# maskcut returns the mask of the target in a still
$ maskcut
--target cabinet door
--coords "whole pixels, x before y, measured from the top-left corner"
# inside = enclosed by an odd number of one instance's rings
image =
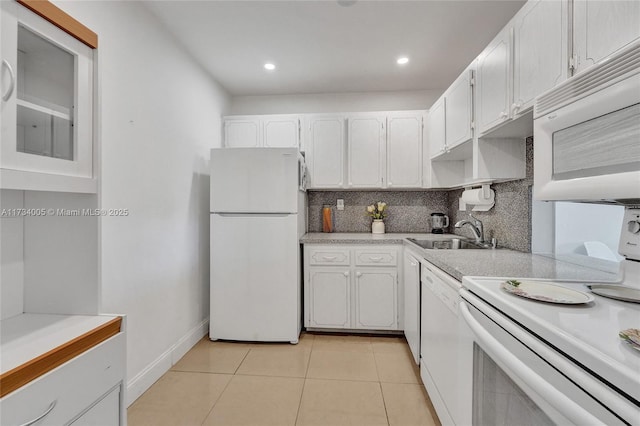
[[[309,188],[342,188],[344,181],[344,160],[345,156],[344,133],[344,118],[340,116],[311,116],[309,119],[309,146],[306,150],[306,161],[308,168],[310,182],[309,183]]]
[[[445,95],[446,99],[446,128],[445,137],[447,150],[465,142],[471,140],[473,136],[472,129],[472,86],[473,70],[467,70],[450,86]]]
[[[324,268],[312,267],[309,270],[309,316],[308,327],[325,328],[351,328],[351,298],[350,273],[348,268],[335,268],[328,267]]]
[[[440,154],[444,151],[446,133],[445,120],[446,119],[445,112],[446,101],[445,97],[441,97],[431,108],[428,115],[428,124],[427,128],[428,136],[428,142],[431,159],[432,158]]]
[[[21,171],[61,175],[83,178],[93,178],[93,50],[89,47],[24,7],[12,2],[2,2],[0,11],[2,27],[2,102],[2,124],[0,154],[2,168]]]
[[[265,116],[262,121],[263,131],[263,145],[266,147],[287,147],[300,148],[300,129],[301,125],[299,116],[295,115],[293,116],[275,116],[273,117]]]
[[[383,186],[384,166],[385,124],[386,118],[383,116],[365,116],[361,117],[348,117],[348,186],[356,188],[379,188]]]
[[[225,147],[233,148],[246,147],[258,147],[262,145],[260,127],[261,125],[259,117],[253,118],[227,118],[224,122],[224,133]]]
[[[354,328],[359,329],[382,330],[398,330],[397,304],[397,273],[396,269],[381,268],[358,268],[355,272],[355,321]]]
[[[509,119],[510,95],[509,87],[510,83],[510,43],[511,27],[506,27],[481,54],[478,59],[477,74],[477,111],[479,134],[485,133]]]
[[[514,25],[514,71],[513,102],[511,106],[513,115],[519,115],[527,112],[532,108],[534,99],[538,95],[552,88],[567,78],[568,72],[567,37],[567,1],[552,1],[537,0],[527,2],[516,18]]]
[[[404,333],[416,364],[419,364],[420,354],[420,277],[419,273],[420,269],[420,264],[416,258],[409,253],[405,253],[404,258],[404,277],[403,281],[404,285]]]
[[[411,114],[407,115],[399,114],[388,115],[387,130],[387,187],[401,187],[405,188],[422,186],[422,135],[423,123],[421,114]]]
[[[573,38],[574,52],[577,61],[576,72],[580,72],[605,58],[619,49],[640,38],[640,2],[636,0],[626,1],[614,1],[574,0]]]

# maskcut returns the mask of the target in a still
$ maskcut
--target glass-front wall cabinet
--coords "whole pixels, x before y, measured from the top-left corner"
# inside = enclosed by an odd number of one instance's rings
[[[74,91],[74,72],[75,58],[73,54],[42,38],[25,27],[18,26],[17,66],[16,80],[17,86],[17,151],[32,154],[74,161],[75,157],[73,127]]]
[[[2,133],[0,165],[3,170],[10,170],[59,175],[93,179],[93,115],[92,111],[93,81],[93,49],[14,1],[1,1],[1,23],[2,69],[0,85],[2,92]]]

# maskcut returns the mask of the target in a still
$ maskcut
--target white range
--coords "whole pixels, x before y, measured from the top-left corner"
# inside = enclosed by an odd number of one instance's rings
[[[586,299],[570,305],[571,297],[553,296],[545,302],[530,299],[531,293],[516,295],[502,287],[507,278],[490,278],[464,277],[459,305],[460,349],[458,357],[458,384],[462,402],[454,416],[459,424],[509,424],[519,418],[529,418],[531,424],[561,424],[590,425],[640,424],[640,347],[633,347],[618,335],[622,331],[640,328],[640,304],[602,297],[596,294],[589,296],[588,282],[555,282],[560,287],[585,293]],[[625,278],[622,286],[630,290],[637,289],[640,252],[640,209],[631,207],[626,210],[619,250],[624,257]],[[527,280],[530,291],[539,292],[546,282],[522,278],[519,290]]]

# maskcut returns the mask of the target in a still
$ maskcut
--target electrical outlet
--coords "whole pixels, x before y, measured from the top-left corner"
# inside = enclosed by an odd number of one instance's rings
[[[342,199],[338,199],[337,202],[336,207],[337,205],[337,210],[344,210],[344,200]]]

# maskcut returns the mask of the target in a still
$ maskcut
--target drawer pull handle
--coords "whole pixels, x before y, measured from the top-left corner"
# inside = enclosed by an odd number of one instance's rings
[[[356,276],[359,277],[363,276],[362,275],[362,272],[356,272]]]
[[[332,261],[336,259],[338,257],[334,256],[323,256],[324,261],[325,260]]]
[[[369,259],[374,262],[379,262],[383,260],[383,258],[381,257],[370,257]]]
[[[34,424],[42,419],[48,415],[55,407],[57,403],[57,400],[54,400],[49,406],[45,412],[36,418],[21,425],[22,426],[29,426]]]

